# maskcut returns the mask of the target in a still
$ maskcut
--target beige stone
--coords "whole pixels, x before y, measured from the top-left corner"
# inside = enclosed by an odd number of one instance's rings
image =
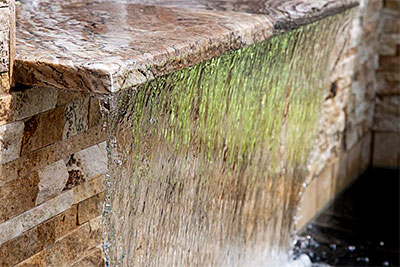
[[[20,155],[22,138],[23,134],[24,122],[16,122],[12,123],[0,126],[0,165],[11,161],[17,159]],[[1,175],[1,170],[0,173]]]
[[[24,135],[22,147],[22,155],[24,155],[48,145],[55,143],[62,140],[63,129],[64,121],[64,108],[57,108],[34,116],[25,122]],[[51,121],[51,127],[48,126]]]
[[[358,177],[361,173],[361,148],[362,142],[358,142],[358,143],[348,150],[347,165],[347,176],[345,182],[345,187],[346,187],[351,184],[354,180],[358,178]]]
[[[20,235],[24,232],[38,225],[68,209],[72,206],[72,191],[68,191],[46,202],[41,205],[27,211],[7,221],[0,224],[0,245]]]
[[[370,132],[362,139],[361,155],[361,173],[362,173],[368,169],[372,163],[371,160],[371,149],[373,144],[372,143],[372,133]]]
[[[88,179],[97,177],[107,172],[107,159],[103,152],[101,146],[96,145],[75,153],[76,158],[80,163],[82,169],[85,175]]]
[[[84,183],[72,189],[73,193],[73,203],[76,204],[82,201],[98,194],[105,191],[104,179],[105,179],[103,174],[102,176]]]
[[[378,167],[399,168],[400,166],[399,162],[400,162],[400,133],[390,133],[374,132],[374,145],[373,166]]]
[[[103,253],[101,248],[97,247],[88,252],[84,257],[72,265],[74,267],[103,267],[105,264]]]
[[[70,232],[78,227],[77,220],[77,206],[75,205],[71,207],[71,208],[60,214],[51,219],[54,223],[54,224],[55,239],[58,239],[66,235]]]
[[[103,123],[102,116],[100,110],[99,99],[96,97],[90,97],[89,108],[89,119],[88,124],[89,122],[89,128],[94,127]]]
[[[0,188],[0,223],[1,223],[22,213],[34,207],[35,205],[35,200],[38,193],[38,187],[39,179],[37,173],[33,173],[25,178],[18,179],[6,184]]]
[[[56,266],[58,267],[69,266],[80,258],[84,256],[86,252],[91,248],[89,244],[91,240],[90,239],[90,228],[89,223],[86,223],[55,242],[53,246],[49,247],[46,254],[46,264],[49,266]]]
[[[21,120],[55,108],[57,100],[58,90],[53,88],[35,87],[31,87],[27,88],[17,88],[17,90],[14,89],[11,93],[13,97],[13,103],[14,117],[13,115],[14,120]]]
[[[73,102],[79,101],[86,97],[88,97],[88,93],[80,91],[70,90],[59,89],[57,88],[58,96],[57,101],[57,106],[64,106]]]
[[[374,125],[374,130],[380,131],[395,132],[400,133],[400,93],[399,91],[399,95],[383,96],[377,97],[376,104],[376,111]]]
[[[16,265],[16,267],[45,267],[45,251],[43,250],[31,257]]]
[[[88,130],[88,117],[89,99],[87,96],[86,98],[74,101],[75,102],[70,103],[65,106],[65,123],[63,129],[63,139],[65,139]]]
[[[63,160],[60,160],[38,171],[38,175],[40,180],[38,188],[39,190],[36,200],[36,205],[39,205],[44,202],[60,194],[65,186],[67,182],[69,176],[67,168]]]
[[[316,212],[321,210],[332,200],[335,195],[333,184],[333,170],[331,165],[328,165],[319,176],[314,179],[316,179],[317,187],[316,191],[317,199],[317,208]]]
[[[7,30],[0,30],[0,72],[8,72],[9,70],[9,31]],[[1,17],[6,15],[5,14],[9,15],[9,10],[7,9],[0,9],[0,23],[3,23]],[[8,27],[8,22],[7,25]]]
[[[88,130],[88,131],[57,143],[48,146],[23,156],[22,156],[15,160],[6,164],[0,165],[0,186],[19,177],[23,177],[34,171],[36,171],[50,164],[66,157],[67,156],[105,140],[105,133],[100,126]]]
[[[317,214],[317,183],[315,177],[308,185],[304,191],[302,195],[300,207],[298,215],[300,216],[299,222],[295,228],[300,229]]]
[[[78,205],[78,224],[82,224],[100,215],[102,210],[104,199],[105,193],[101,193],[81,202]]]
[[[0,92],[0,126],[5,124],[10,121],[11,121],[11,119],[13,112],[11,105],[12,105],[12,95],[10,94],[1,94]]]

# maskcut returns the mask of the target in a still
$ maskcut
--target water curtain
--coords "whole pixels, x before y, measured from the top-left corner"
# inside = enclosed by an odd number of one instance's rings
[[[349,17],[349,11],[276,36],[266,41],[233,51],[194,66],[164,76],[104,99],[102,105],[107,121],[109,172],[107,176],[107,193],[104,211],[104,248],[109,266],[261,266],[289,248],[294,221],[306,172],[307,159],[317,132],[318,119],[327,85],[330,56],[337,34]]]

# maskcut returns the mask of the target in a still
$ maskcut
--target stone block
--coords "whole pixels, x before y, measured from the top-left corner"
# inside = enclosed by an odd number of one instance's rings
[[[43,250],[31,257],[16,265],[15,267],[46,267],[45,262],[45,250]]]
[[[0,92],[0,126],[6,124],[6,123],[11,121],[12,116],[13,112],[12,107],[12,95],[10,94],[1,94]]]
[[[347,177],[345,183],[345,187],[346,187],[351,184],[354,180],[358,178],[358,177],[361,173],[361,148],[362,142],[360,141],[357,143],[347,151],[348,155],[347,160]]]
[[[72,191],[68,191],[46,202],[41,205],[27,211],[7,221],[0,224],[0,245],[18,236],[32,228],[38,225],[59,214],[68,209],[72,206]]]
[[[28,88],[16,88],[12,89],[11,93],[13,97],[13,106],[14,114],[13,118],[15,121],[24,119],[55,108],[57,100],[58,93],[57,89],[41,87],[30,87]]]
[[[99,101],[97,97],[90,97],[89,108],[89,128],[94,127],[103,123],[102,114],[101,116]]]
[[[378,96],[376,100],[376,110],[374,124],[374,130],[378,131],[382,131],[395,132],[400,133],[400,95],[392,95],[390,96]]]
[[[400,166],[399,162],[400,162],[400,133],[374,132],[373,167],[395,168],[399,168]]]
[[[14,122],[0,126],[0,165],[17,159],[20,155],[22,141],[24,124],[23,122]]]
[[[64,109],[61,107],[34,116],[25,122],[24,134],[22,146],[22,155],[25,155],[31,152],[46,146],[57,142],[62,140],[63,129],[64,123]]]
[[[38,175],[40,180],[38,187],[39,191],[37,195],[36,201],[36,205],[39,205],[44,202],[60,194],[64,188],[67,182],[69,176],[67,168],[63,160],[60,160],[38,171]]]
[[[104,200],[105,194],[104,192],[78,203],[78,224],[82,224],[88,221],[101,215]]]
[[[339,155],[339,158],[334,162],[333,167],[333,180],[335,195],[336,195],[345,189],[347,185],[347,179],[348,175],[347,172],[348,170],[347,165],[348,157],[347,153],[343,152]]]
[[[21,263],[21,266],[31,266],[32,263],[41,262],[43,255],[44,248],[49,247],[58,239],[66,235],[73,230],[77,228],[76,220],[77,212],[76,206],[73,207],[41,224],[25,232],[19,236],[1,245],[0,246],[0,266],[13,266],[17,263]]]
[[[77,222],[77,205],[75,205],[71,207],[71,208],[60,214],[51,219],[54,223],[55,239],[58,239],[66,235],[70,232],[78,227]]]
[[[9,70],[9,31],[7,30],[0,30],[0,72],[8,72]],[[9,17],[9,10],[7,9],[0,9],[0,23],[3,23],[1,17],[4,16],[4,13],[8,14]],[[9,24],[7,21],[7,25]]]
[[[35,205],[35,200],[38,193],[38,188],[39,178],[36,173],[33,173],[27,177],[20,179],[14,180],[0,187],[0,223],[5,221],[18,215],[34,207]]]
[[[105,264],[103,253],[101,248],[97,247],[93,249],[92,249],[81,259],[72,265],[72,267],[103,267]]]
[[[8,72],[2,72],[4,73],[0,73],[0,94],[8,93],[10,87],[10,83],[9,74]]]
[[[55,239],[54,228],[54,224],[51,220],[36,227],[1,245],[0,246],[0,266],[5,267],[13,266],[18,263],[22,262],[27,259],[42,251],[48,245],[54,243]]]
[[[102,127],[95,127],[83,133],[57,143],[50,145],[28,154],[24,155],[13,161],[2,165],[0,165],[0,173],[3,173],[0,177],[0,186],[17,178],[26,176],[30,173],[38,170],[69,155],[70,155],[105,140],[105,133],[102,129]]]
[[[316,215],[317,211],[317,183],[315,177],[308,185],[304,191],[302,195],[300,207],[299,212],[300,219],[296,227],[298,229],[302,228],[302,227]]]
[[[64,106],[68,104],[75,102],[79,101],[78,102],[87,97],[88,97],[88,93],[80,91],[70,90],[57,89],[59,88],[55,89],[58,91],[57,106]]]
[[[86,98],[75,101],[66,105],[65,108],[65,123],[63,129],[63,139],[65,139],[88,130],[88,119],[89,99],[87,96]]]
[[[321,173],[318,177],[315,178],[317,183],[316,187],[317,203],[317,212],[320,211],[334,198],[335,194],[333,183],[333,170],[331,165],[328,165]]]
[[[49,266],[56,266],[58,267],[69,266],[84,256],[87,251],[92,248],[90,247],[91,239],[91,231],[89,223],[86,223],[55,242],[52,246],[47,249],[46,258],[46,264]]]
[[[84,183],[72,189],[73,193],[73,204],[77,204],[80,202],[98,194],[105,191],[105,187],[104,182],[105,178],[103,174],[102,176]]]

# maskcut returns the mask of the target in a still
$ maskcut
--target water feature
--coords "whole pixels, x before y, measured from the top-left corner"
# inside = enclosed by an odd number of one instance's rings
[[[303,187],[308,157],[318,126],[318,117],[327,83],[331,51],[338,33],[351,14],[345,12],[288,32],[280,34],[264,42],[233,51],[208,61],[167,75],[104,99],[102,105],[107,120],[106,127],[108,136],[109,174],[107,178],[107,193],[104,211],[104,248],[109,266],[278,266],[280,261],[286,259],[299,200]]]

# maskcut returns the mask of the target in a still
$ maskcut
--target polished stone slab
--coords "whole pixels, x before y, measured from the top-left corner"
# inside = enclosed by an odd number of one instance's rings
[[[146,0],[142,5],[137,0],[121,1],[99,0],[38,1],[34,0],[25,0],[17,10],[17,53],[14,81],[19,84],[48,86],[106,94],[137,85],[155,77],[211,58],[227,51],[262,41],[278,33],[341,11],[358,3],[354,0],[280,1],[276,0],[258,1],[221,0],[153,1]]]

